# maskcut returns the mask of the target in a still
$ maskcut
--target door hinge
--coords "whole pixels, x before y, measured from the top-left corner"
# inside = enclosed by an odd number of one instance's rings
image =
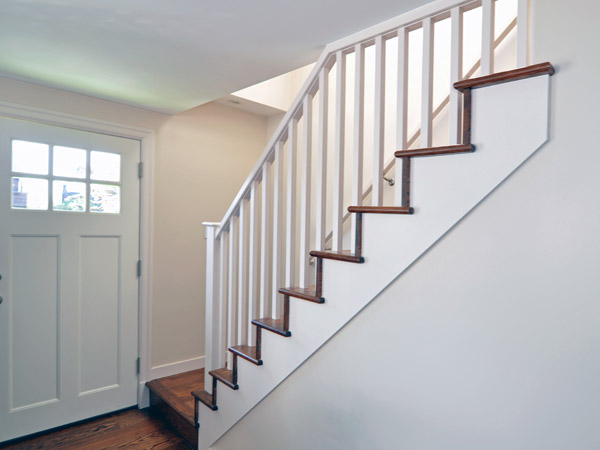
[[[143,162],[139,162],[138,165],[138,178],[140,178],[140,180],[143,176]]]
[[[141,363],[140,357],[137,357],[136,362],[136,373],[138,374],[140,373],[140,369]]]
[[[139,260],[137,262],[137,277],[141,277],[142,273],[142,262],[143,261]]]

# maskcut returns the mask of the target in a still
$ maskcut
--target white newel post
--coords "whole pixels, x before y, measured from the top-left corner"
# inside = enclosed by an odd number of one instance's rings
[[[218,349],[214,346],[218,344],[218,339],[212,338],[220,332],[220,322],[218,317],[220,309],[218,303],[219,301],[217,283],[217,249],[215,237],[217,228],[221,225],[218,223],[205,223],[202,224],[205,228],[206,248],[206,285],[205,306],[206,310],[205,323],[205,380],[209,380],[209,371],[217,368]],[[205,383],[205,390],[212,394],[212,383]]]

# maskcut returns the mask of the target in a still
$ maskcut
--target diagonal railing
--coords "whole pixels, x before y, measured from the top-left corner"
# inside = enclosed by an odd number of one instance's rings
[[[449,114],[448,141],[452,144],[461,142],[458,126],[462,115],[458,93],[453,91],[437,108],[433,109],[434,51],[434,29],[437,21],[450,19],[450,83],[466,78],[479,68],[483,76],[494,72],[494,48],[516,25],[517,67],[527,66],[529,0],[518,0],[517,18],[494,40],[496,0],[438,0],[408,13],[328,45],[225,215],[219,224],[207,224],[206,328],[206,371],[233,365],[228,347],[239,345],[256,346],[249,322],[260,317],[280,318],[282,305],[278,289],[284,286],[296,286],[309,290],[313,275],[310,266],[309,250],[325,250],[327,231],[331,226],[331,246],[334,253],[343,251],[344,204],[361,205],[369,195],[373,206],[383,206],[383,176],[395,166],[397,180],[408,169],[400,158],[385,165],[384,150],[386,97],[391,95],[385,81],[387,42],[395,38],[398,50],[395,100],[396,118],[396,149],[406,149],[418,141],[421,147],[431,147],[435,117],[448,105]],[[408,129],[409,34],[418,28],[423,31],[420,128],[409,136]],[[365,50],[372,46],[375,52],[372,145],[368,156],[373,168],[370,187],[364,188],[363,169],[365,160]],[[462,74],[464,43],[470,39],[463,30],[463,13],[481,7],[481,55],[477,66]],[[394,203],[398,206],[409,206],[405,183],[396,182]],[[346,86],[348,79],[347,62],[350,55],[353,59],[353,86]],[[352,114],[346,114],[347,104],[352,97]],[[351,133],[352,147],[347,149],[346,135]],[[346,160],[352,160],[352,170],[346,169]],[[349,196],[344,188],[351,185]],[[206,390],[211,393],[211,385],[207,383]],[[350,252],[356,251],[352,242]]]

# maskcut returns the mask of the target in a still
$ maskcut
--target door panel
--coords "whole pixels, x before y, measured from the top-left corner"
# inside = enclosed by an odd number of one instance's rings
[[[136,404],[138,378],[136,370],[137,342],[138,282],[135,268],[139,255],[139,182],[136,168],[140,157],[140,141],[0,117],[0,295],[4,300],[0,307],[0,442]],[[13,151],[17,160],[13,166]]]

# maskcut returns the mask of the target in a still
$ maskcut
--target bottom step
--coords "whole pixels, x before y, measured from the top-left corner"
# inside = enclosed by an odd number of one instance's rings
[[[197,448],[198,433],[194,416],[195,399],[191,391],[204,391],[204,370],[200,369],[151,381],[146,384],[150,392],[150,411],[152,415],[160,419],[170,428],[179,434],[192,447]]]

